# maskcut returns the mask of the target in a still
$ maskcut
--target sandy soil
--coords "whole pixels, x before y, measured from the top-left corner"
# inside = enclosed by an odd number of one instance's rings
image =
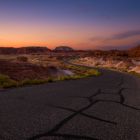
[[[137,73],[140,73],[140,61],[136,60],[138,61],[131,59],[133,60],[129,59],[121,60],[114,59],[108,58],[110,59],[104,58],[88,57],[83,57],[85,58],[81,58],[74,60],[73,59],[73,63],[86,65],[86,66],[90,66],[97,67],[95,66],[109,68],[114,68],[116,69],[130,72],[133,71]]]

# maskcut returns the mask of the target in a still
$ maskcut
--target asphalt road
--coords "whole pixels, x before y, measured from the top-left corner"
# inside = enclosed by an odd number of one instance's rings
[[[35,86],[12,89],[0,91],[0,140],[75,140],[79,139],[84,140],[140,140],[140,80],[129,75],[111,71],[106,70],[102,70],[102,76],[76,80],[64,81],[53,83]]]

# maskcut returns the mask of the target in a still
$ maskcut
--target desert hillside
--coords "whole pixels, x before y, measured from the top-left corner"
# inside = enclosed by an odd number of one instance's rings
[[[51,50],[46,47],[32,46],[30,46],[28,47],[15,48],[11,47],[0,47],[0,54],[33,54],[42,53],[46,53],[50,51]]]
[[[140,45],[136,46],[138,47],[131,48],[128,52],[129,56],[136,57],[140,57]]]
[[[123,71],[132,72],[140,73],[140,45],[138,46],[125,51],[115,50],[104,51],[98,50],[89,52],[89,54],[83,57],[79,57],[78,59],[74,59],[73,62],[73,63],[80,64],[88,66],[99,67],[110,68],[119,70]]]

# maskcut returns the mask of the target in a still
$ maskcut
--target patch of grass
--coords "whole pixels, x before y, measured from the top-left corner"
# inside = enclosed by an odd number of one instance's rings
[[[86,72],[85,69],[83,73],[76,74],[71,76],[66,76],[58,77],[57,80],[59,81],[70,80],[74,80],[88,77],[93,76],[98,76],[102,74],[97,70],[95,69],[86,69]]]
[[[74,71],[72,72],[76,74],[70,77],[73,79],[76,79],[88,77],[93,76],[97,76],[101,75],[101,72],[98,72],[100,71],[95,68],[91,68],[83,66],[73,65],[70,64],[66,66],[66,68],[72,71]]]
[[[77,66],[71,65],[67,65],[66,68],[72,70],[76,70],[83,71],[89,69],[87,67]]]
[[[70,78],[74,80],[78,79],[85,78],[89,76],[83,75],[75,75]]]
[[[69,67],[75,71],[75,74],[70,76],[61,76],[56,78],[50,77],[47,79],[26,79],[22,81],[15,81],[11,79],[10,78],[9,76],[0,74],[0,88],[5,88],[18,87],[30,85],[37,85],[46,83],[50,83],[58,81],[73,80],[84,78],[92,76],[99,76],[101,74],[98,70],[94,69],[87,68],[83,67],[73,66],[71,66]]]
[[[136,76],[140,78],[140,74],[134,71],[132,71],[130,72],[128,73]]]
[[[102,74],[98,71],[99,70],[94,69],[90,69],[86,71],[86,75],[89,76],[98,76]]]
[[[7,88],[16,87],[17,86],[17,82],[13,80],[11,80],[9,76],[1,74],[0,75],[0,88]]]
[[[21,82],[19,82],[18,86],[32,85],[34,85],[43,84],[48,82],[48,80],[36,79],[31,79],[33,80],[29,79],[26,79]]]

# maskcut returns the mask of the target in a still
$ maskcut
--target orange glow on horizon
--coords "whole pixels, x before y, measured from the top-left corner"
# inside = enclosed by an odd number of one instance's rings
[[[112,28],[104,28],[99,26],[93,27],[92,28],[87,26],[84,28],[84,26],[77,26],[71,25],[73,26],[63,25],[59,25],[55,26],[55,25],[49,23],[46,25],[39,23],[34,23],[33,25],[28,23],[18,23],[4,24],[0,23],[0,46],[3,47],[14,47],[35,46],[45,46],[51,49],[55,48],[56,46],[65,45],[72,47],[76,49],[100,49],[99,46],[120,46],[124,45],[126,46],[132,44],[138,40],[140,36],[119,40],[109,40],[105,42],[104,41],[99,39],[91,41],[90,38],[98,37],[103,36],[107,37],[112,35],[116,33],[115,32]]]

